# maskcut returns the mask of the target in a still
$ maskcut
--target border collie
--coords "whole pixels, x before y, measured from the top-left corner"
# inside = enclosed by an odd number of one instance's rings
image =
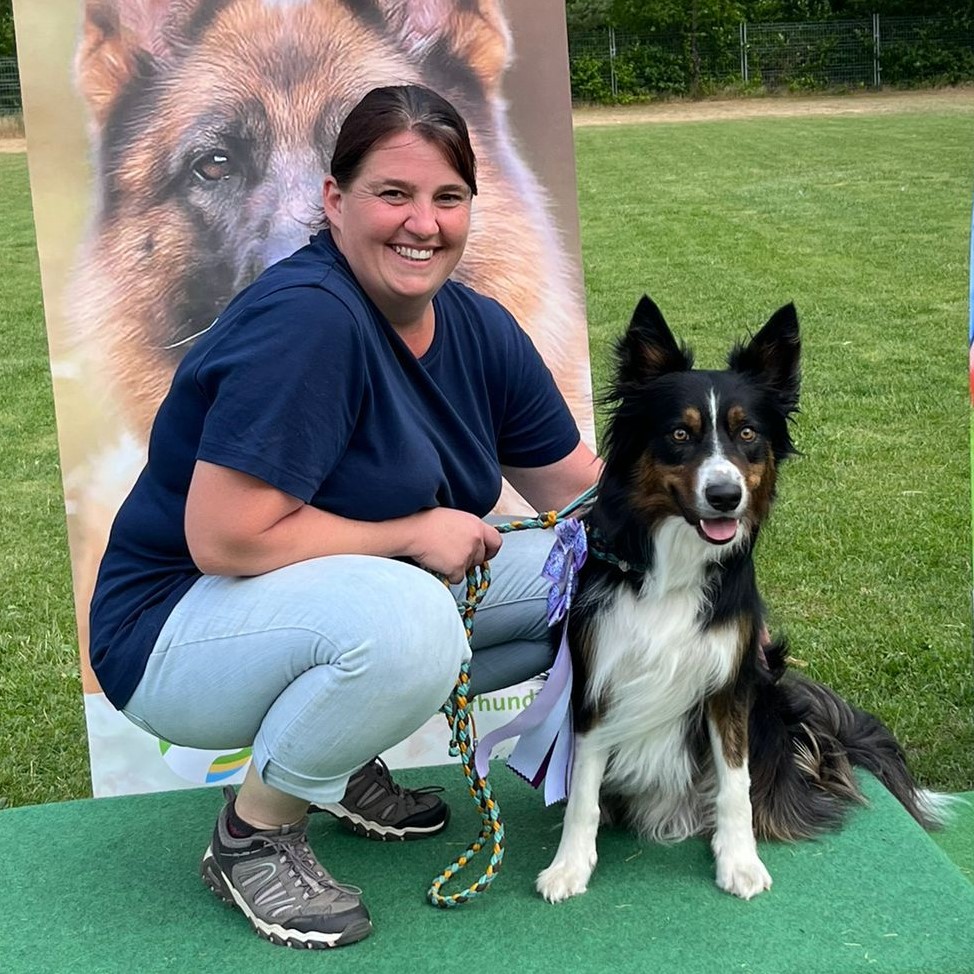
[[[677,841],[700,833],[711,836],[718,887],[747,900],[770,887],[773,880],[757,854],[756,838],[794,840],[837,826],[849,804],[863,800],[851,767],[856,764],[874,773],[924,828],[940,825],[946,797],[920,790],[908,771],[902,749],[880,720],[850,706],[829,689],[786,670],[785,642],[766,643],[763,608],[756,584],[752,552],[775,495],[777,468],[794,450],[788,423],[798,408],[800,339],[794,305],[781,307],[748,343],[735,346],[724,371],[694,371],[691,350],[677,343],[656,305],[644,296],[617,350],[617,373],[607,401],[616,403],[606,436],[605,464],[595,505],[586,518],[590,547],[568,623],[574,675],[575,759],[561,842],[551,865],[537,876],[537,890],[552,903],[584,892],[597,860],[596,835],[601,820],[619,821],[652,841]]]

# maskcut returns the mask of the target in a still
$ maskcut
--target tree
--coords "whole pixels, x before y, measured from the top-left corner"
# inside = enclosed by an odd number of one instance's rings
[[[607,26],[610,22],[610,16],[611,0],[566,0],[566,12],[568,31],[588,31]]]
[[[614,26],[635,33],[684,29],[706,29],[741,22],[744,5],[736,0],[658,0],[612,0],[610,12]]]
[[[12,0],[0,0],[0,56],[16,56],[16,50],[12,4]]]

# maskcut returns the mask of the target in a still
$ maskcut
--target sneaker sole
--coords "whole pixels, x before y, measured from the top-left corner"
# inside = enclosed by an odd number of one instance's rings
[[[212,849],[208,848],[201,863],[200,874],[205,885],[221,900],[239,909],[246,916],[257,935],[277,945],[300,949],[325,949],[346,945],[362,940],[372,932],[371,920],[362,918],[351,922],[342,932],[328,933],[317,931],[300,931],[269,923],[256,917],[219,867],[212,854]]]
[[[336,818],[347,828],[356,834],[375,841],[409,841],[433,836],[446,828],[450,818],[449,806],[445,806],[445,814],[442,821],[427,827],[410,827],[398,828],[391,826],[385,826],[348,811],[339,803],[318,805],[312,804],[310,809],[326,812]]]

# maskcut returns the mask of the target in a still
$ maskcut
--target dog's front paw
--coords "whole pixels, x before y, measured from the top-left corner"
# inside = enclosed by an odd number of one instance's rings
[[[539,873],[536,882],[536,889],[547,902],[556,903],[585,892],[594,865],[587,867],[582,867],[568,863],[560,863],[556,861],[550,866]]]
[[[747,857],[718,859],[716,883],[721,889],[747,900],[771,887],[772,880],[766,868],[757,855]]]

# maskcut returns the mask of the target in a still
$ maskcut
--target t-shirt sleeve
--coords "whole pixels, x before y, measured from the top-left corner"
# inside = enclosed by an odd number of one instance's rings
[[[576,423],[550,371],[529,337],[510,314],[499,306],[505,337],[505,362],[501,365],[504,375],[504,405],[497,442],[499,460],[503,465],[526,468],[542,466],[561,460],[577,446],[580,436]]]
[[[266,295],[230,313],[230,320],[217,322],[223,333],[197,369],[195,379],[209,405],[203,427],[197,458],[250,474],[308,503],[345,452],[365,391],[365,368],[353,316],[339,300],[317,287],[292,287]]]

